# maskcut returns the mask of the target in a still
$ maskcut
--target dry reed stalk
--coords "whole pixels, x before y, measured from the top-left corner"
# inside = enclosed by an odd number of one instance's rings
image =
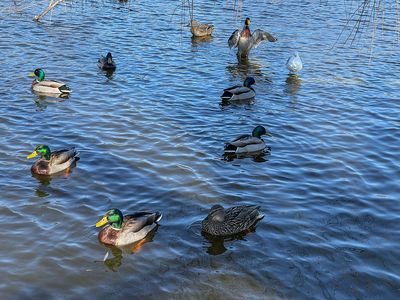
[[[43,17],[55,7],[59,4],[65,0],[51,0],[47,8],[40,14],[35,16],[33,20],[38,21]]]

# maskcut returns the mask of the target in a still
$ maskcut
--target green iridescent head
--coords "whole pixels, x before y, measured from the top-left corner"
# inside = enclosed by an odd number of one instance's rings
[[[45,78],[45,74],[43,70],[39,68],[38,69],[34,69],[36,70],[28,75],[31,77],[37,77],[37,79],[35,80],[39,81],[39,82],[44,80]]]
[[[247,77],[244,82],[243,85],[244,86],[250,88],[251,86],[251,85],[255,84],[255,79],[252,77]]]
[[[264,126],[258,125],[260,126],[256,126],[253,130],[252,135],[254,137],[261,138],[262,135],[266,135],[270,136],[272,135],[268,132],[267,131]]]
[[[110,224],[114,229],[121,229],[123,221],[123,215],[121,211],[117,209],[113,208],[113,209],[108,210],[106,214],[104,216],[100,221],[96,223],[96,227],[100,227],[106,224]]]
[[[31,154],[26,157],[29,158],[33,158],[40,155],[43,158],[47,160],[50,160],[51,154],[50,148],[46,145],[38,145],[35,149]]]

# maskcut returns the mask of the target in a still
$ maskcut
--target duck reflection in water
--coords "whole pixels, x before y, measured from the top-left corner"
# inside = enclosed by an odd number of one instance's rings
[[[260,163],[268,161],[268,156],[271,155],[271,147],[267,146],[264,150],[258,152],[242,154],[228,153],[224,153],[223,158],[223,160],[230,162],[239,159],[251,158],[254,162]]]
[[[39,96],[35,100],[35,104],[37,108],[38,111],[44,111],[47,109],[48,105],[54,103],[63,102],[69,98],[69,94],[64,94],[56,95],[58,94],[39,93],[35,91],[33,93],[37,96]]]
[[[200,37],[192,36],[191,41],[193,47],[195,47],[199,46],[204,43],[211,42],[213,39],[213,37],[209,35],[210,36],[204,36]]]
[[[154,238],[159,226],[158,226],[148,233],[146,237],[141,240],[126,246],[119,246],[119,247],[112,245],[107,245],[100,242],[99,243],[107,247],[111,251],[112,257],[109,258],[109,253],[108,250],[104,259],[104,265],[115,273],[122,264],[123,257],[123,253],[132,254],[139,252],[142,248],[145,243],[152,242]]]
[[[49,195],[46,190],[50,185],[51,181],[55,178],[69,178],[72,172],[72,168],[76,167],[76,162],[75,162],[68,168],[58,173],[51,175],[40,175],[33,172],[31,172],[32,177],[33,177],[40,183],[37,188],[36,187],[35,194],[39,197],[46,197]]]
[[[201,233],[204,238],[208,241],[209,245],[206,246],[206,252],[211,255],[218,255],[222,254],[228,250],[225,246],[225,242],[240,241],[238,240],[245,241],[246,241],[245,237],[247,234],[255,232],[257,226],[253,226],[248,229],[247,230],[237,234],[226,236],[214,236],[203,231]]]
[[[239,61],[235,64],[231,64],[226,67],[227,70],[232,77],[233,81],[238,79],[242,82],[247,78],[245,77],[251,76],[255,78],[256,82],[264,82],[266,81],[270,83],[271,79],[267,77],[263,74],[261,69],[262,67],[263,66],[259,63],[253,60],[251,61],[247,58]]]
[[[286,83],[285,87],[284,92],[289,95],[296,95],[300,89],[301,87],[301,80],[299,76],[295,74],[289,74],[285,82]]]

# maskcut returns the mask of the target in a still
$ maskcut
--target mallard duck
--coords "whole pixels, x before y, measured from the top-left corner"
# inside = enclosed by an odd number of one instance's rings
[[[114,61],[113,60],[112,55],[109,51],[105,57],[103,55],[98,61],[98,67],[103,70],[106,71],[115,71],[116,67],[116,65]]]
[[[298,72],[303,68],[303,64],[298,52],[295,52],[292,56],[288,58],[286,65],[290,73],[294,74]]]
[[[271,136],[271,135],[264,127],[259,125],[254,128],[251,135],[246,134],[239,136],[233,140],[229,142],[225,143],[224,154],[236,154],[251,153],[258,152],[263,150],[267,147],[265,143],[261,137],[262,135],[266,135]]]
[[[238,48],[237,55],[241,58],[246,58],[253,47],[257,48],[259,44],[265,40],[276,43],[277,39],[269,33],[258,29],[251,33],[250,28],[250,18],[246,18],[245,23],[243,30],[239,33],[239,29],[235,30],[230,37],[228,41],[229,48],[236,47]]]
[[[67,94],[72,93],[70,89],[65,83],[53,80],[44,80],[45,78],[45,74],[43,70],[39,68],[33,72],[28,75],[31,77],[36,77],[36,78],[32,83],[32,89],[34,92],[53,95]]]
[[[229,208],[225,210],[221,205],[214,205],[210,210],[207,217],[202,221],[202,231],[215,236],[226,236],[236,234],[247,230],[254,225],[265,216],[259,212],[259,206],[237,206]]]
[[[38,145],[35,149],[31,154],[27,156],[28,159],[33,158],[39,155],[42,157],[35,162],[31,168],[32,172],[39,175],[50,175],[64,170],[68,168],[75,162],[79,160],[78,154],[74,148],[66,150],[60,150],[51,152],[49,147],[46,145]]]
[[[222,101],[248,100],[251,99],[255,97],[255,92],[253,88],[251,87],[255,82],[254,78],[250,77],[247,77],[244,82],[242,86],[238,85],[229,88],[224,90],[224,93],[221,95]]]
[[[124,216],[120,210],[113,208],[108,211],[100,221],[96,223],[96,227],[100,227],[107,224],[99,233],[98,237],[101,243],[110,245],[121,246],[131,244],[142,239],[153,229],[157,226],[162,217],[162,214],[158,212],[139,212],[129,215]]]
[[[202,37],[211,35],[214,29],[214,26],[211,24],[202,24],[192,19],[190,23],[191,31],[192,35],[195,37]]]

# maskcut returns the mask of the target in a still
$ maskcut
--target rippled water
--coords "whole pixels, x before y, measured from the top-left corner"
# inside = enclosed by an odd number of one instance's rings
[[[230,1],[197,3],[197,16],[202,21],[214,22],[215,36],[209,41],[192,40],[188,28],[182,26],[180,1],[144,1],[139,2],[91,1],[60,7],[40,24],[31,21],[32,16],[41,10],[39,6],[17,12],[2,10],[0,46],[2,57],[0,144],[1,183],[0,214],[2,220],[0,260],[2,298],[84,298],[127,297],[238,299],[251,298],[393,299],[400,293],[399,256],[399,157],[400,153],[399,112],[399,49],[390,35],[378,36],[373,43],[366,38],[353,45],[335,42],[342,30],[347,11],[342,2],[255,1],[245,4],[238,18]],[[107,248],[98,242],[95,224],[109,207],[119,207],[124,213],[139,210],[158,210],[164,213],[161,225],[142,246],[123,249]],[[242,204],[259,204],[266,216],[252,233],[234,240],[210,241],[200,234],[200,223],[211,206],[218,203],[227,207]],[[47,144],[54,149],[75,145],[80,151],[81,159],[71,173],[49,178],[33,178],[27,156],[39,142]],[[264,124],[274,136],[267,139],[272,152],[264,157],[223,160],[223,142],[243,133],[249,133],[256,124]],[[279,42],[264,44],[251,53],[249,63],[238,64],[235,54],[227,48],[227,39],[234,29],[241,26],[245,16],[252,16],[252,29],[263,28],[277,36]],[[41,99],[31,93],[28,72],[43,66],[48,78],[66,81],[73,91],[70,98],[60,102]],[[255,76],[256,100],[252,104],[221,106],[219,97],[225,87],[242,82],[247,75]],[[294,50],[299,51],[305,64],[299,80],[289,80],[284,63]],[[110,79],[96,69],[97,58],[111,50],[117,63],[117,70]]]

